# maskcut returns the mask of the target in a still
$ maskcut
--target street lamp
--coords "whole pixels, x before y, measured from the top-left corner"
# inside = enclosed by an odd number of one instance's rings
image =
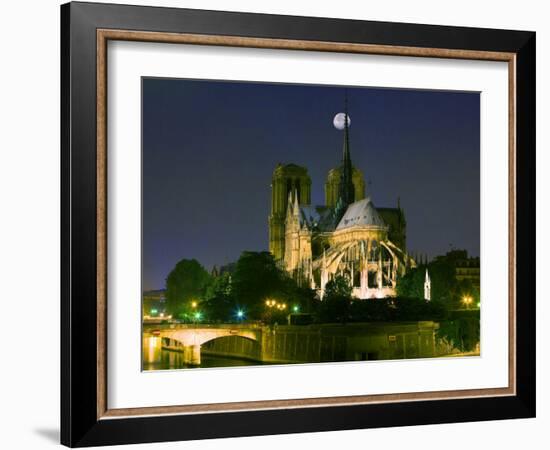
[[[469,305],[472,303],[473,299],[471,296],[467,295],[465,295],[464,297],[463,295],[462,301],[466,307],[467,308],[469,308]]]

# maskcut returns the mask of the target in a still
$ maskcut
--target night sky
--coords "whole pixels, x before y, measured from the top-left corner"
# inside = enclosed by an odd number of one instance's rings
[[[271,175],[277,163],[294,163],[307,167],[312,181],[312,204],[324,204],[324,184],[328,170],[340,164],[344,132],[334,129],[333,116],[344,109],[345,88],[339,87],[143,78],[143,286],[144,290],[163,288],[167,274],[181,258],[195,258],[207,269],[235,261],[243,250],[268,250],[268,218],[271,198],[270,187]],[[359,88],[348,88],[352,163],[365,175],[367,193],[377,207],[395,207],[399,196],[407,218],[407,245],[409,252],[425,252],[431,257],[446,253],[450,248],[465,249],[473,256],[479,256],[480,224],[480,122],[478,93]]]

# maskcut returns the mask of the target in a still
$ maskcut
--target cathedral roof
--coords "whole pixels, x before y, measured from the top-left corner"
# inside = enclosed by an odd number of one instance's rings
[[[300,225],[306,225],[308,229],[322,231],[331,231],[335,229],[332,220],[332,209],[322,206],[300,205]]]
[[[319,215],[315,208],[309,205],[300,205],[300,219],[301,225],[305,224],[311,229],[316,226],[319,220]]]
[[[384,222],[377,211],[369,197],[366,198],[349,205],[345,213],[337,226],[336,230],[339,230],[355,226],[385,226]]]

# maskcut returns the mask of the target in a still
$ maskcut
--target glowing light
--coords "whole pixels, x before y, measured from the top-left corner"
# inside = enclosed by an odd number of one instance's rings
[[[293,307],[293,311],[295,312],[299,312],[299,307],[300,306],[296,305]]]
[[[243,318],[244,316],[244,312],[242,310],[238,310],[237,313],[237,317],[239,318]]]
[[[196,308],[197,307],[197,303],[196,301],[192,301],[191,306],[192,308]]]
[[[158,312],[158,310],[153,308],[154,309],[150,309],[152,310],[150,311],[152,315],[156,315]]]
[[[160,342],[159,340],[158,342],[156,337],[149,337],[148,340],[148,361],[151,362],[155,362],[156,358],[154,357],[160,353],[156,352],[161,349],[159,349],[160,345],[159,346]]]
[[[199,311],[198,311],[194,314],[194,318],[197,320],[200,320],[202,316],[202,313]]]
[[[345,127],[346,121],[346,117],[347,119],[347,123],[348,127],[350,126],[351,122],[350,116],[344,113],[340,112],[340,113],[336,114],[333,120],[333,124],[335,128],[339,130],[343,130]]]

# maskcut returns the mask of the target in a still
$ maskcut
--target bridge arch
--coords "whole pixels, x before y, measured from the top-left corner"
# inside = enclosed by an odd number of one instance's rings
[[[201,346],[201,355],[206,354],[212,356],[235,358],[251,360],[261,360],[262,352],[262,345],[259,340],[244,336],[236,335],[232,335],[230,336],[223,336],[204,342]]]
[[[184,356],[184,361],[189,364],[196,365],[200,365],[201,361],[201,346],[206,343],[222,338],[229,337],[237,337],[256,342],[261,341],[261,329],[241,327],[194,327],[184,326],[184,327],[161,329],[158,333],[160,337],[170,339],[179,343]]]

